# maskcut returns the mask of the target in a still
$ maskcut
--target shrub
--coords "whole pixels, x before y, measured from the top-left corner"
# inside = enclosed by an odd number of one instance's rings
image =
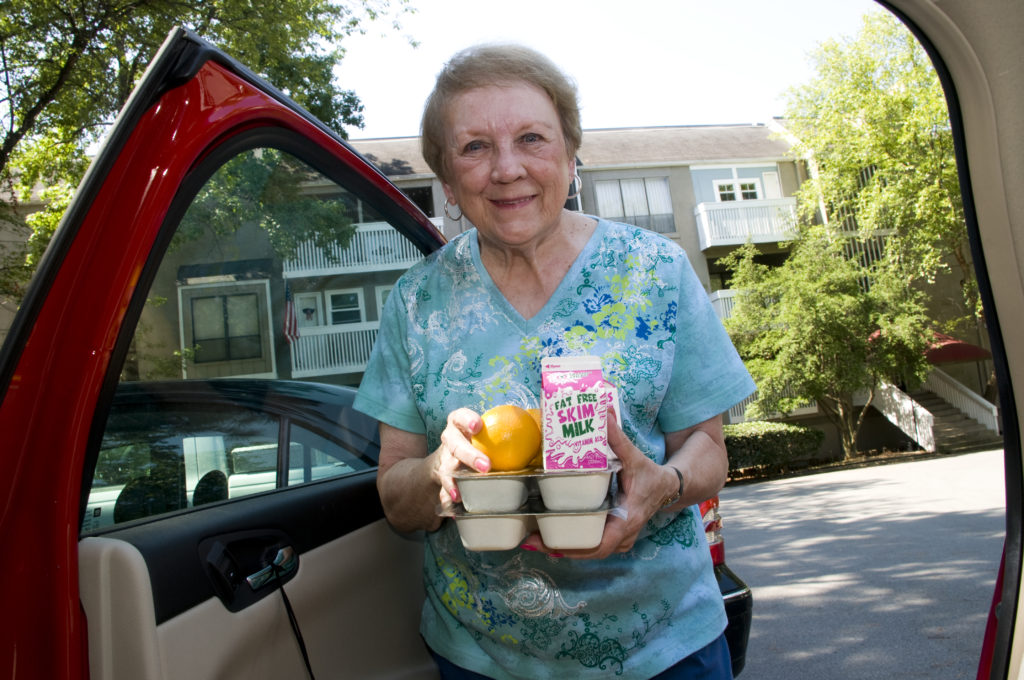
[[[724,426],[725,440],[730,462],[730,472],[751,468],[785,469],[793,462],[804,461],[814,456],[824,439],[824,431],[798,425],[764,421],[752,421]]]

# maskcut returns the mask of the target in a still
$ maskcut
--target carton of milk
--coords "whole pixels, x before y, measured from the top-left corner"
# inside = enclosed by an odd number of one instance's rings
[[[614,402],[616,394],[614,387],[603,378],[599,356],[576,356],[572,357],[550,357],[542,360],[542,392],[541,407],[543,446],[543,465],[545,471],[604,470],[614,456],[608,443],[607,432],[608,407]]]

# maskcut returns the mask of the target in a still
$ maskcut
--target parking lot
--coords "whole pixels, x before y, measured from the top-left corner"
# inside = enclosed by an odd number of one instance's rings
[[[728,563],[754,591],[754,617],[743,677],[760,680],[787,679],[873,680],[881,678],[973,679],[999,562],[1004,530],[1004,500],[1002,451],[988,451],[727,487],[721,494]]]

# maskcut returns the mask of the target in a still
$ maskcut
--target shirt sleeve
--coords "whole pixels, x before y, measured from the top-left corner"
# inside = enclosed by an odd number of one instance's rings
[[[668,432],[685,429],[726,411],[750,395],[756,387],[690,264],[686,255],[679,258],[681,265],[677,321],[672,376],[662,403],[658,419],[663,431]]]
[[[422,434],[427,431],[418,408],[412,386],[410,354],[411,346],[407,330],[408,308],[403,296],[408,287],[401,280],[388,297],[382,311],[378,335],[354,402],[354,408],[384,423],[405,431]]]

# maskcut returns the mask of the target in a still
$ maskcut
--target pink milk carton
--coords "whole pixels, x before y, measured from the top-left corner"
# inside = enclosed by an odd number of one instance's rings
[[[615,389],[603,378],[599,356],[577,356],[573,357],[549,357],[542,360],[542,392],[541,407],[543,446],[543,465],[545,471],[588,470],[606,470],[609,462],[614,456],[607,441],[607,426],[608,406],[614,401]]]

